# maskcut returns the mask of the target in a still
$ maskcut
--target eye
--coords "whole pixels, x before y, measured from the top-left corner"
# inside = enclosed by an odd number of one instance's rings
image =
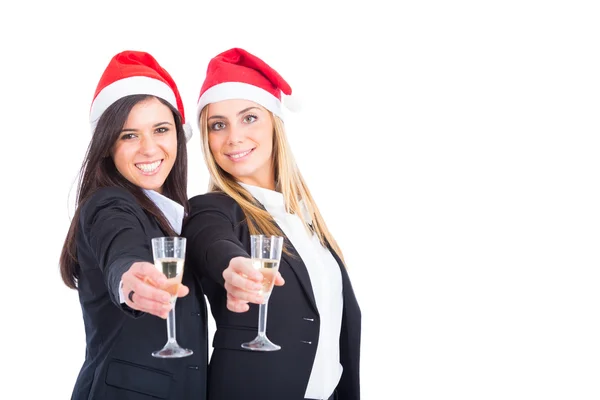
[[[126,133],[119,138],[122,140],[129,140],[133,139],[137,137],[135,134],[131,133]]]
[[[209,126],[211,132],[212,131],[219,131],[225,129],[225,125],[223,122],[219,121],[220,122],[216,122]]]
[[[164,127],[164,126],[162,127],[158,127],[155,132],[158,133],[165,133],[169,132],[170,129],[168,127]]]
[[[258,119],[256,115],[251,114],[244,116],[244,122],[247,123],[252,123],[256,121]]]

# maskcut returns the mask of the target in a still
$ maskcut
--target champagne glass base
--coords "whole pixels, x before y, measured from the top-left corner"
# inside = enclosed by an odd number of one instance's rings
[[[193,350],[182,348],[177,345],[166,345],[163,349],[153,352],[151,356],[158,358],[180,358],[190,356],[193,354]]]
[[[273,343],[267,338],[258,336],[253,340],[249,342],[241,344],[241,347],[248,350],[257,351],[276,351],[281,349],[281,346],[277,345]]]

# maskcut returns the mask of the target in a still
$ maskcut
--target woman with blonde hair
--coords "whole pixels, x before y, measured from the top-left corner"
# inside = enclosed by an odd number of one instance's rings
[[[359,373],[361,313],[345,267],[341,250],[326,225],[295,162],[282,121],[282,95],[291,95],[291,88],[279,74],[262,60],[243,49],[233,48],[218,55],[210,61],[198,101],[199,124],[205,160],[210,173],[209,193],[190,198],[190,214],[181,233],[188,238],[187,268],[195,270],[199,275],[217,325],[209,368],[208,399],[360,399]],[[284,248],[274,289],[268,299],[268,338],[282,347],[279,351],[265,352],[242,348],[241,344],[253,338],[257,332],[258,306],[266,300],[260,293],[263,275],[252,267],[250,256],[250,236],[256,234],[284,236]]]

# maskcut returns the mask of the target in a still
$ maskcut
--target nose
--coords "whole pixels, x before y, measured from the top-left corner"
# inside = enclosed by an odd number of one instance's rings
[[[147,134],[141,135],[140,149],[140,153],[147,156],[151,156],[157,152],[158,146],[153,134],[149,133],[151,134]]]
[[[233,145],[238,144],[243,142],[244,135],[243,134],[243,130],[239,127],[236,125],[231,125],[230,128],[228,139],[228,144]]]

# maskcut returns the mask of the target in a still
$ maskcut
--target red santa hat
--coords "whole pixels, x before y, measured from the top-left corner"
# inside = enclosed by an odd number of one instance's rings
[[[232,48],[217,55],[209,62],[205,80],[201,88],[197,106],[197,120],[204,106],[220,101],[234,99],[242,99],[252,101],[262,106],[274,114],[283,119],[282,100],[286,107],[292,111],[299,109],[299,104],[296,99],[291,98],[292,90],[289,84],[272,68],[261,59],[240,48]]]
[[[169,73],[161,67],[154,57],[148,53],[139,51],[123,51],[113,57],[106,68],[97,86],[90,110],[90,122],[93,133],[99,118],[108,107],[118,100],[129,95],[143,94],[156,96],[168,102],[180,112],[187,141],[192,137],[192,128],[185,120],[184,108],[178,88]]]

